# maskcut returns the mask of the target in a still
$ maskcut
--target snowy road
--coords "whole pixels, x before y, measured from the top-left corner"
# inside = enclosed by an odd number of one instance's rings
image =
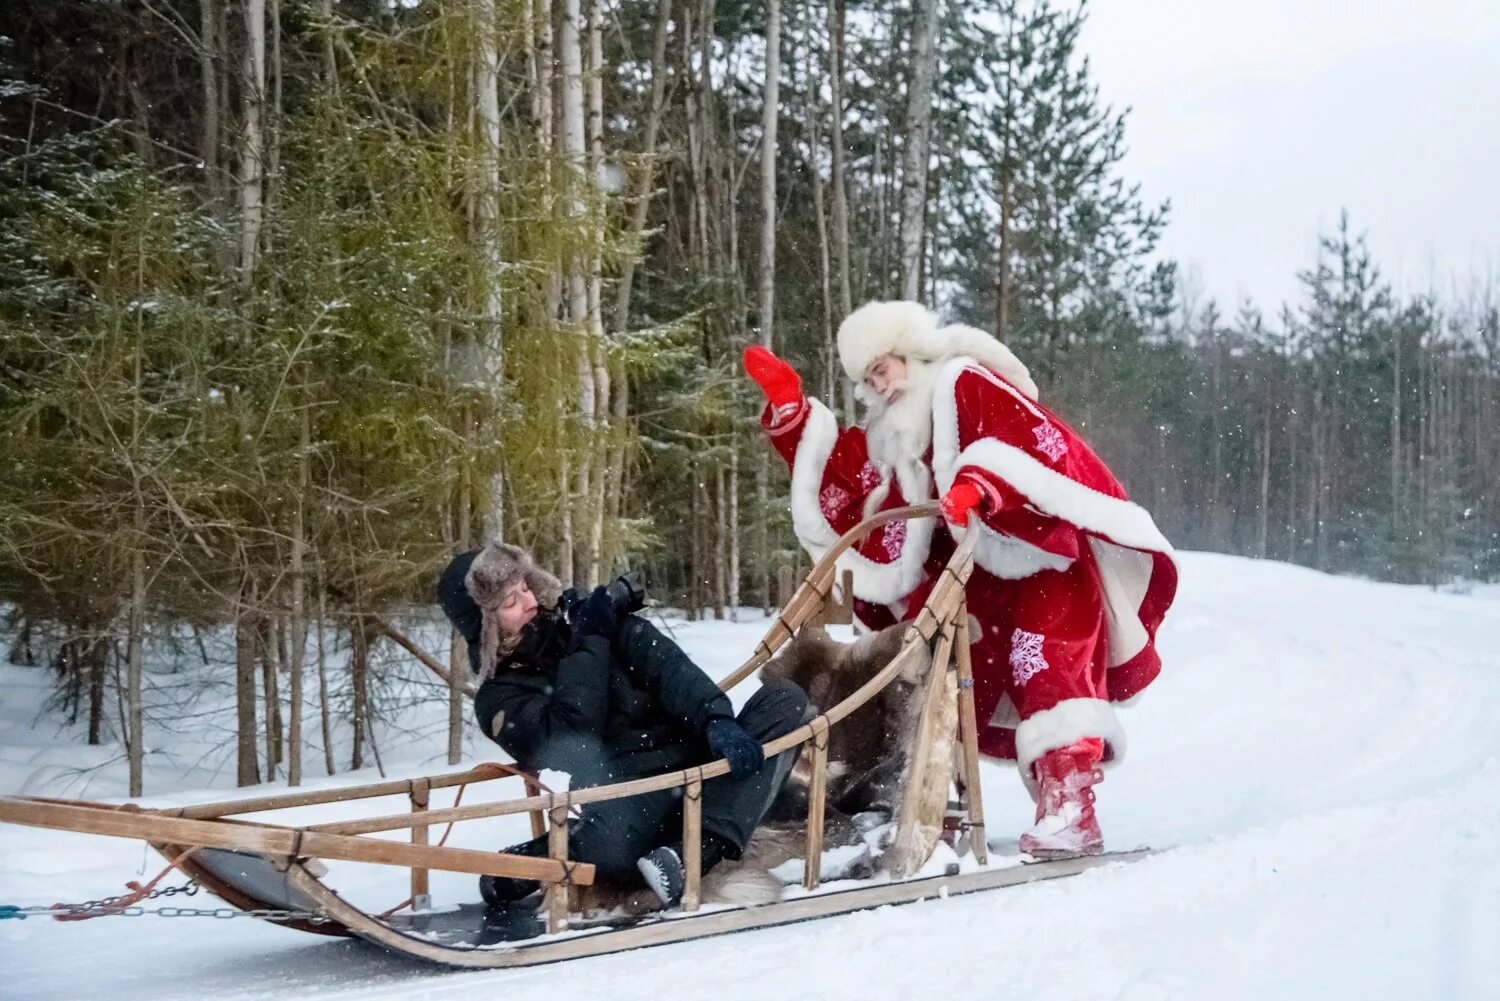
[[[764,1001],[769,996],[877,999],[933,996],[1048,998],[1484,998],[1500,993],[1500,919],[1500,653],[1500,600],[1330,577],[1294,567],[1205,554],[1185,554],[1181,595],[1162,635],[1165,675],[1126,718],[1129,758],[1100,788],[1101,820],[1113,845],[1176,846],[1158,858],[1061,881],[528,970],[456,973],[401,961],[365,946],[286,931],[249,920],[109,919],[79,923],[0,921],[0,997],[8,999],[345,998],[414,999],[605,997],[615,1001],[677,997]],[[116,893],[123,880],[160,867],[131,842],[0,827],[0,903],[48,903]],[[0,667],[0,792],[44,793],[74,750],[51,727],[33,728],[43,672]],[[753,646],[757,625],[679,625],[683,645],[718,673]],[[1030,809],[1013,772],[987,765],[986,800],[992,834],[1014,838]],[[347,866],[331,881],[368,905],[400,899],[400,882],[387,871]],[[470,896],[467,877],[434,880],[439,900]],[[496,825],[454,842],[491,848],[511,832]],[[429,751],[399,759],[405,774],[435,770]],[[155,802],[219,799],[223,790],[183,791]],[[119,795],[97,776],[87,796]]]

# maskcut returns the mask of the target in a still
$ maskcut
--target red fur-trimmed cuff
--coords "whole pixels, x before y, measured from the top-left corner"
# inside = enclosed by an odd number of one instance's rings
[[[763,412],[761,419],[762,428],[770,435],[781,435],[789,433],[801,425],[810,411],[808,400],[804,398],[794,404],[785,404],[779,407],[774,407],[768,403]]]
[[[1035,798],[1037,785],[1031,766],[1049,751],[1067,747],[1085,737],[1101,738],[1105,743],[1105,766],[1117,763],[1124,757],[1126,747],[1125,734],[1112,705],[1107,700],[1090,698],[1075,698],[1061,701],[1052,707],[1032,714],[1020,723],[1016,732],[1016,761],[1023,781]]]

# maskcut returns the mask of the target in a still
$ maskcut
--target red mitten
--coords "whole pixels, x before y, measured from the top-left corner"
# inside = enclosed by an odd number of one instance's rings
[[[967,525],[970,511],[980,507],[983,494],[979,486],[968,478],[958,478],[941,500],[941,506],[945,519],[954,526],[962,527]]]
[[[743,359],[746,372],[761,388],[773,410],[778,411],[789,405],[800,404],[803,398],[800,378],[790,365],[780,359],[767,349],[760,346],[750,346],[745,349]]]

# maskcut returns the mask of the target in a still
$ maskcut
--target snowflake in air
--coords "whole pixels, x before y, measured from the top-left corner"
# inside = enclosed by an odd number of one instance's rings
[[[821,511],[828,520],[833,521],[844,510],[850,499],[849,493],[838,486],[830,484],[823,489],[819,498],[819,503]]]
[[[1033,676],[1050,666],[1042,653],[1043,635],[1018,628],[1013,631],[1009,661],[1013,674],[1014,683],[1018,686],[1025,685]]]
[[[1044,422],[1033,429],[1039,450],[1046,454],[1050,461],[1055,462],[1068,451],[1067,443],[1060,431],[1049,422]]]

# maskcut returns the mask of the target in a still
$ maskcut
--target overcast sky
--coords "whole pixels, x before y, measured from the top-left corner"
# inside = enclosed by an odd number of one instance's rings
[[[1246,294],[1271,312],[1299,294],[1295,274],[1314,263],[1317,233],[1335,228],[1341,206],[1349,209],[1354,230],[1366,233],[1374,257],[1399,290],[1449,289],[1476,274],[1500,278],[1500,0],[1092,0],[1082,42],[1106,102],[1131,108],[1125,174],[1141,183],[1145,198],[1173,202],[1162,252],[1199,273],[1204,292],[1217,298],[1228,315]]]

